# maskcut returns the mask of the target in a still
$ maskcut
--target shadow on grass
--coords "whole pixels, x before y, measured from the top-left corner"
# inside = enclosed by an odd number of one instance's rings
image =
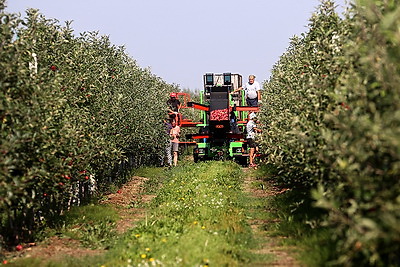
[[[297,184],[288,185],[279,177],[274,167],[269,165],[264,165],[254,172],[266,184],[275,188],[279,193],[267,197],[263,203],[266,213],[265,217],[266,223],[262,226],[266,232],[271,236],[280,236],[285,238],[281,239],[282,245],[287,246],[294,246],[300,248],[298,252],[298,260],[307,266],[325,266],[336,258],[335,251],[336,244],[333,236],[333,232],[322,224],[323,220],[328,214],[323,210],[314,206],[314,201],[311,196],[311,189]]]

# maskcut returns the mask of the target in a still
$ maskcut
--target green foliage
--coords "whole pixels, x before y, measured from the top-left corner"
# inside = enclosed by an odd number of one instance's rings
[[[263,110],[262,119],[269,123],[263,138],[263,143],[271,160],[277,168],[278,174],[285,179],[285,183],[298,184],[309,186],[315,184],[314,176],[321,178],[326,177],[329,171],[315,154],[325,149],[325,145],[321,133],[327,126],[324,122],[324,115],[330,105],[337,102],[331,95],[331,91],[341,70],[338,60],[341,55],[341,39],[344,29],[343,23],[334,11],[333,2],[325,1],[311,19],[309,33],[300,37],[294,37],[287,51],[273,69],[271,79],[266,85],[265,99],[269,106]]]
[[[300,37],[293,38],[290,47],[275,66],[270,80],[266,85],[265,99],[269,107],[263,110],[263,118],[268,124],[262,141],[269,157],[268,162],[273,164],[285,183],[299,187],[316,188],[313,192],[317,205],[326,209],[330,213],[324,222],[335,230],[332,237],[336,240],[338,255],[332,263],[342,265],[396,266],[400,260],[398,253],[400,246],[400,183],[399,179],[400,153],[399,135],[400,131],[399,98],[399,69],[400,55],[398,30],[400,21],[398,1],[384,1],[364,0],[357,3],[343,20],[334,13],[333,2],[325,0],[311,19],[308,32]]]
[[[162,152],[161,146],[164,140],[162,120],[167,92],[176,89],[145,69],[141,69],[125,52],[123,47],[116,47],[104,36],[99,36],[94,32],[85,32],[78,37],[74,36],[68,22],[64,28],[57,21],[47,19],[35,10],[31,9],[24,20],[13,14],[0,13],[0,129],[0,213],[5,214],[7,223],[1,226],[0,233],[10,240],[29,239],[33,231],[61,213],[74,203],[78,203],[90,197],[95,181],[99,189],[107,190],[108,184],[116,178],[123,179],[130,168],[156,162]]]

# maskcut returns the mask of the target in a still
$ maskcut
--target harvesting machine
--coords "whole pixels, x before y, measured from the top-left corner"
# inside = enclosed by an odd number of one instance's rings
[[[198,134],[188,134],[186,137],[195,141],[195,147],[193,151],[194,161],[209,160],[232,159],[243,165],[247,165],[248,150],[244,132],[247,121],[248,114],[253,111],[257,112],[259,108],[245,106],[244,90],[232,94],[230,93],[242,86],[242,76],[238,74],[225,73],[221,74],[208,73],[203,76],[204,84],[204,90],[200,91],[200,103],[188,102],[187,106],[201,111],[201,115],[202,121],[194,125],[190,120],[183,119],[181,123],[181,127],[190,126],[194,126],[199,128]]]

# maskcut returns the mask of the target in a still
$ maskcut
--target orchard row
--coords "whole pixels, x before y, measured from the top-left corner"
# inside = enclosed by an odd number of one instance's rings
[[[60,26],[57,21],[47,19],[36,10],[29,10],[25,19],[0,9],[0,123],[0,194],[1,234],[7,240],[24,239],[53,217],[57,216],[72,205],[90,197],[96,189],[106,191],[111,182],[116,183],[115,179],[122,179],[129,168],[154,162],[158,157],[165,140],[162,120],[165,110],[164,104],[167,93],[176,89],[146,69],[140,68],[134,60],[127,55],[123,48],[112,45],[107,37],[101,36],[94,32],[87,32],[75,36],[70,25]]]
[[[312,190],[317,206],[327,210],[327,216],[314,223],[334,229],[332,236],[336,243],[337,257],[332,260],[340,265],[353,265],[394,266],[399,263],[400,239],[400,139],[400,39],[399,35],[400,15],[397,1],[364,0],[349,9],[343,17],[337,15],[332,1],[323,1],[310,20],[308,32],[291,40],[290,46],[273,68],[271,79],[266,83],[264,100],[267,104],[262,113],[267,126],[261,141],[270,162],[283,182],[301,190]]]

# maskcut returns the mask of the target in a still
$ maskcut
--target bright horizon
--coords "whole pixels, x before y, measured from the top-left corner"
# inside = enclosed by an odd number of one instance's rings
[[[151,72],[168,83],[179,85],[181,89],[203,89],[203,74],[211,72],[216,73],[228,72],[241,74],[246,81],[249,74],[256,74],[256,80],[262,82],[269,78],[272,67],[286,50],[292,37],[307,32],[307,26],[312,14],[320,3],[320,0],[284,0],[278,1],[256,0],[243,1],[235,0],[207,0],[192,2],[181,0],[162,1],[162,0],[134,1],[74,0],[66,1],[34,0],[6,1],[6,12],[20,13],[24,17],[27,8],[37,8],[47,18],[57,19],[63,26],[65,21],[73,21],[71,26],[76,34],[87,31],[98,31],[100,35],[109,35],[111,43],[118,46],[123,45],[129,56],[136,60],[141,68],[150,68]],[[334,1],[339,7],[338,12],[343,13],[346,0]]]

